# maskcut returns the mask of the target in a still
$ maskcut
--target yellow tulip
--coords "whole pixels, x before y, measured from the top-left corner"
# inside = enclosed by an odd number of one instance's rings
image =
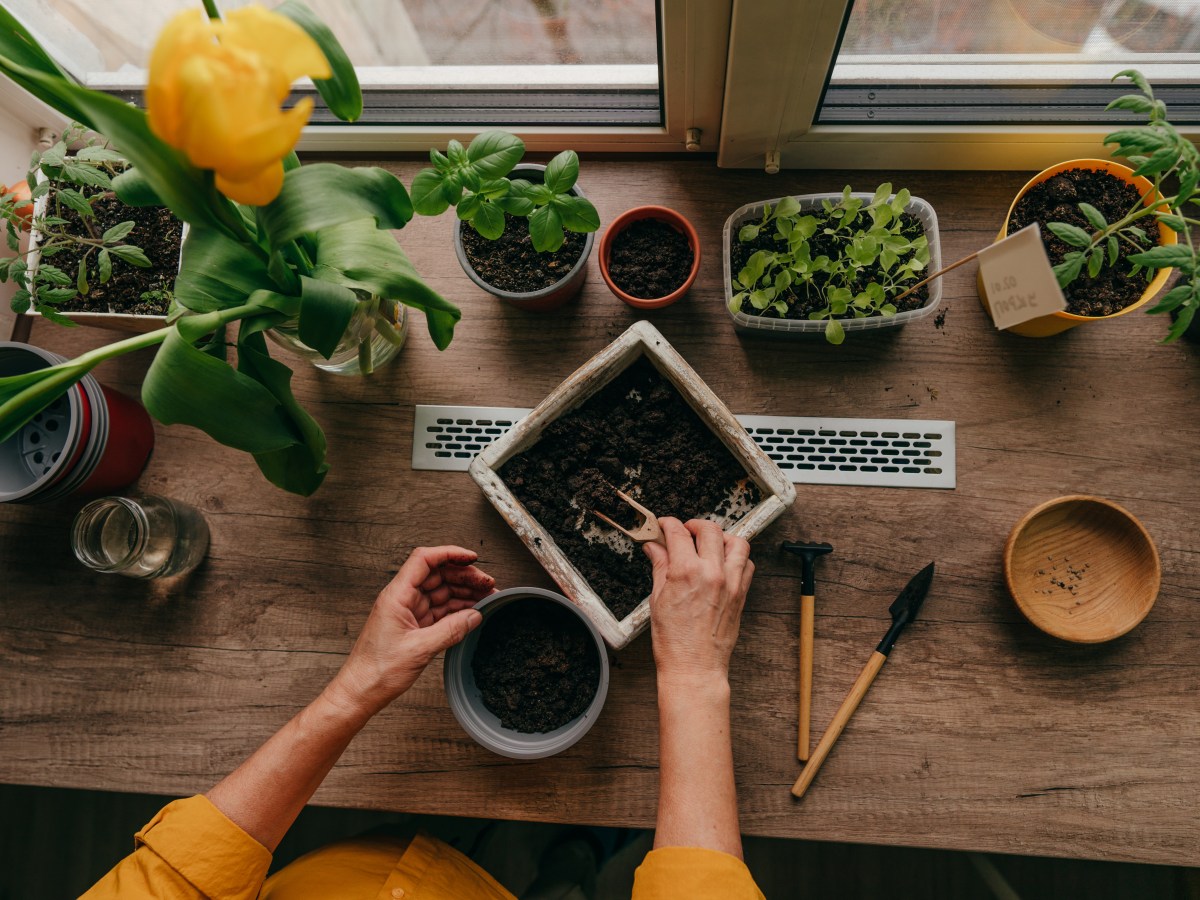
[[[293,21],[256,5],[230,12],[223,21],[210,20],[199,10],[182,11],[167,23],[151,54],[146,100],[150,129],[166,143],[184,152],[192,164],[215,172],[217,189],[233,200],[250,205],[266,205],[278,195],[283,183],[282,158],[292,150],[314,106],[307,97],[288,110],[280,108],[295,80],[305,75],[317,79],[330,78],[330,66],[316,43]]]

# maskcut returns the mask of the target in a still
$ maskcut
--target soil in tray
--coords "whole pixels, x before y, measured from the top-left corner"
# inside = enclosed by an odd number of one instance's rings
[[[778,297],[789,303],[788,313],[782,317],[771,306],[764,310],[755,309],[748,298],[742,301],[741,313],[764,318],[783,318],[791,320],[808,320],[809,313],[825,308],[820,289],[830,280],[826,273],[815,273],[809,282],[809,290],[798,282]],[[744,243],[739,240],[736,228],[731,236],[731,271],[736,274],[743,269],[751,255],[758,250],[777,252],[782,245],[775,238],[775,232],[772,228],[762,230],[754,240]],[[833,236],[825,235],[821,227],[808,241],[813,259],[823,255],[835,258],[841,255],[843,244]],[[929,299],[929,289],[927,284],[898,302],[892,301],[900,313],[924,307]],[[901,217],[901,234],[911,239],[919,238],[925,231],[919,218],[905,212]],[[882,282],[882,270],[865,268],[850,289],[857,295],[872,281]],[[853,319],[853,312],[832,318]],[[820,210],[808,212],[820,218]],[[908,286],[902,286],[896,293],[900,293]]]
[[[599,686],[600,662],[594,639],[577,615],[557,604],[537,599],[513,601],[488,618],[478,639],[471,663],[474,679],[485,707],[498,717],[504,727],[524,733],[543,733],[555,730],[581,715],[591,703]]]
[[[553,285],[568,275],[581,256],[586,240],[586,234],[566,232],[563,246],[556,252],[540,253],[534,249],[529,234],[528,219],[505,214],[505,229],[500,238],[493,241],[483,237],[470,225],[464,224],[461,230],[462,243],[468,260],[475,271],[484,281],[496,288],[509,292],[524,293],[538,291]]]
[[[1010,235],[1034,222],[1040,223],[1042,239],[1052,266],[1060,264],[1067,253],[1075,249],[1052,234],[1044,225],[1049,222],[1061,222],[1077,226],[1092,234],[1096,230],[1077,207],[1080,202],[1086,202],[1097,208],[1109,223],[1118,221],[1141,204],[1140,193],[1134,186],[1102,170],[1072,169],[1054,176],[1031,189],[1015,204],[1006,232]],[[1095,278],[1088,277],[1086,266],[1080,276],[1063,290],[1068,312],[1083,316],[1109,316],[1137,301],[1145,290],[1147,281],[1143,272],[1133,276],[1128,256],[1136,251],[1127,243],[1121,240],[1116,266],[1105,265]],[[1149,216],[1137,222],[1148,238],[1140,249],[1149,249],[1158,243],[1159,227],[1153,217]]]
[[[685,283],[693,265],[693,252],[686,236],[663,221],[644,219],[632,223],[618,234],[610,244],[609,275],[618,288],[631,297],[650,300],[668,296]]]
[[[622,489],[658,515],[687,519],[707,517],[727,525],[738,520],[759,501],[761,494],[744,469],[671,384],[643,356],[577,409],[549,424],[538,443],[503,466],[499,474],[525,508],[540,523],[618,619],[624,618],[652,591],[651,565],[642,551],[590,513],[597,508],[629,528],[638,517],[615,497],[615,488]]]
[[[128,207],[114,197],[106,197],[93,204],[97,220],[90,223],[97,237],[110,227],[126,221],[135,221],[135,226],[124,242],[142,249],[153,264],[150,268],[140,268],[113,257],[111,278],[105,283],[101,284],[95,252],[90,255],[87,264],[88,294],[55,307],[63,312],[107,312],[146,315],[167,315],[169,298],[162,295],[172,291],[178,270],[183,225],[166,207]],[[76,273],[81,252],[72,246],[46,259],[69,275]],[[91,233],[74,210],[64,207],[60,216],[69,222],[64,228],[74,234],[87,236]],[[83,188],[85,195],[92,196],[103,189]],[[146,293],[158,295],[143,299]]]

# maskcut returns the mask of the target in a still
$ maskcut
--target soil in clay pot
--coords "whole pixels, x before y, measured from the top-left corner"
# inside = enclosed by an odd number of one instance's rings
[[[101,284],[96,253],[90,255],[86,264],[89,293],[55,307],[62,312],[79,312],[120,313],[142,315],[166,315],[179,265],[183,225],[166,207],[129,207],[111,195],[93,203],[96,219],[89,223],[97,238],[110,227],[126,221],[135,221],[135,227],[124,241],[143,250],[152,263],[150,268],[141,268],[113,258],[111,279]],[[77,272],[82,251],[75,247],[68,247],[47,260],[68,274]],[[61,215],[69,223],[63,227],[71,233],[83,236],[94,236],[76,212],[64,206]],[[89,197],[101,192],[101,188],[82,188]]]
[[[764,318],[783,318],[791,320],[808,320],[810,313],[826,308],[822,289],[830,282],[830,275],[820,272],[813,274],[808,282],[797,282],[777,297],[788,303],[787,315],[781,316],[771,305],[763,310],[756,309],[748,298],[743,300],[740,312]],[[760,250],[776,252],[783,246],[775,237],[774,229],[764,229],[752,241],[742,242],[735,231],[731,238],[731,269],[735,274],[744,268],[751,255]],[[824,234],[822,224],[808,241],[813,259],[824,255],[836,260],[843,252],[844,242],[841,238]],[[929,300],[929,286],[923,286],[898,302],[892,301],[899,313],[923,308]],[[872,281],[884,283],[883,271],[877,267],[869,267],[861,270],[854,284],[849,286],[853,294],[859,294]],[[925,231],[919,218],[904,212],[900,218],[902,224],[900,233],[911,240],[920,237]],[[847,311],[844,315],[832,317],[842,319],[853,319],[853,311]],[[819,209],[808,212],[821,220],[823,215]],[[902,293],[904,285],[894,293]]]
[[[547,530],[560,548],[618,619],[626,617],[652,590],[651,566],[641,549],[598,520],[590,511],[596,508],[629,527],[638,517],[615,497],[615,488],[626,492],[660,516],[715,519],[727,525],[738,520],[759,501],[761,493],[737,460],[647,359],[641,358],[580,407],[550,424],[534,447],[508,461],[499,474],[527,510]]]
[[[575,614],[558,604],[536,599],[513,602],[489,617],[481,632],[471,663],[474,678],[485,707],[498,717],[504,727],[523,733],[547,733],[570,723],[589,707],[599,686],[600,662],[597,647],[588,629]]]
[[[1085,201],[1099,210],[1110,223],[1120,220],[1141,203],[1141,195],[1136,187],[1102,170],[1072,169],[1054,176],[1030,189],[1016,204],[1010,217],[1007,230],[1010,235],[1034,222],[1040,223],[1042,239],[1052,266],[1060,264],[1067,253],[1077,249],[1056,237],[1044,225],[1049,222],[1062,222],[1082,228],[1090,234],[1095,231],[1077,206]],[[1116,266],[1105,265],[1094,279],[1085,271],[1063,290],[1067,303],[1067,312],[1077,315],[1098,317],[1114,314],[1139,299],[1146,288],[1145,274],[1132,275],[1133,264],[1127,259],[1130,254],[1156,246],[1159,238],[1159,227],[1153,217],[1148,216],[1137,223],[1147,235],[1140,249],[1135,251],[1125,240],[1120,242]]]
[[[578,261],[583,251],[587,235],[566,231],[564,245],[556,252],[540,253],[534,249],[529,234],[528,219],[505,214],[505,230],[497,240],[486,239],[469,225],[462,225],[461,236],[466,256],[475,272],[486,282],[494,287],[508,292],[523,293],[538,291],[553,285],[567,276]]]
[[[664,222],[651,219],[634,221],[612,240],[609,263],[609,275],[618,288],[633,298],[650,300],[668,296],[684,284],[690,273],[693,263],[693,253],[687,237]]]

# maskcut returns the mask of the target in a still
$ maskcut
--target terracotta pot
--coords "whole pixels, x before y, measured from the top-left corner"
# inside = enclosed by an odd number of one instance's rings
[[[1139,299],[1121,310],[1108,316],[1082,316],[1066,312],[1057,312],[1030,320],[1005,330],[1025,337],[1044,337],[1054,335],[1086,323],[1113,319],[1131,312],[1148,303],[1162,288],[1170,277],[1172,269],[1159,269]],[[1074,169],[1102,170],[1132,185],[1143,195],[1148,195],[1153,186],[1147,178],[1134,175],[1129,167],[1108,160],[1092,159],[1078,159],[1064,162],[1043,171],[1027,182],[1018,193],[1010,207],[997,237],[997,242],[1007,236],[1008,224],[1016,204],[1031,188],[1062,172]],[[1177,240],[1176,233],[1167,228],[1160,227],[1159,246],[1173,246]],[[977,276],[978,292],[984,308],[990,313],[990,308],[982,278]],[[1149,196],[1145,205],[1150,206],[1153,200]],[[1167,208],[1164,204],[1160,209],[1166,213]]]
[[[698,275],[701,258],[701,248],[699,238],[695,228],[685,217],[670,208],[659,206],[641,206],[629,210],[617,217],[608,227],[601,241],[599,251],[599,264],[602,277],[613,294],[630,306],[641,310],[651,310],[666,307],[680,299],[690,288]],[[613,240],[623,231],[636,221],[653,220],[663,222],[687,237],[693,256],[693,262],[685,282],[672,293],[660,298],[636,298],[622,291],[613,281],[609,269]]]
[[[563,306],[580,291],[587,278],[587,264],[594,242],[594,233],[586,233],[584,247],[579,259],[569,272],[556,283],[540,290],[529,292],[509,292],[491,285],[476,273],[466,255],[462,240],[463,221],[455,219],[454,246],[458,260],[464,271],[477,286],[513,307],[527,311],[544,312]],[[545,166],[537,164],[521,164],[513,169],[510,176],[541,183],[544,177]],[[584,197],[583,193],[576,184],[570,192],[573,196]]]

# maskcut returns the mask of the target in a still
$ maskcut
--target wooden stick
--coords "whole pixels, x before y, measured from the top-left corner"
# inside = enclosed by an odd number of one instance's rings
[[[814,643],[814,626],[815,598],[810,595],[801,595],[799,652],[799,727],[797,756],[800,761],[808,761],[810,753],[810,733],[812,678],[812,667]]]
[[[816,776],[820,768],[886,660],[887,656],[877,650],[872,655],[838,710],[794,785],[791,792],[796,798],[801,798]]]
[[[964,264],[977,258],[978,252],[969,255],[943,268],[915,284],[900,294],[887,301],[894,304],[908,296],[919,288],[950,271]]]

